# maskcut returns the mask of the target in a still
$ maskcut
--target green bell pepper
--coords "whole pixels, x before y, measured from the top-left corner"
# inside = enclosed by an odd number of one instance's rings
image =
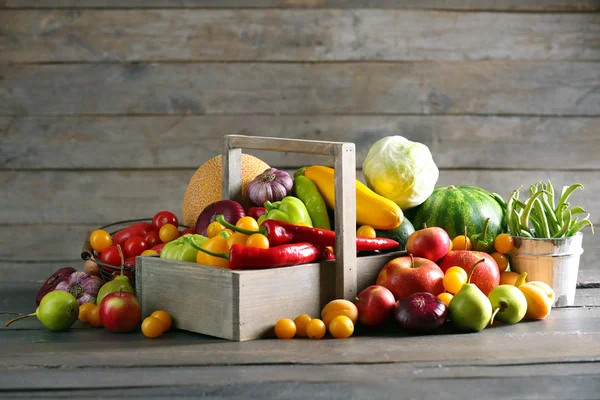
[[[160,258],[191,262],[196,262],[196,259],[198,250],[191,245],[189,238],[193,236],[195,243],[201,245],[209,239],[203,235],[195,234],[187,234],[165,244],[160,254]]]
[[[309,213],[304,203],[299,198],[292,196],[286,196],[280,201],[272,203],[268,201],[264,203],[267,213],[259,218],[258,223],[262,223],[265,219],[270,219],[283,221],[294,224],[304,224],[311,227],[313,226]]]

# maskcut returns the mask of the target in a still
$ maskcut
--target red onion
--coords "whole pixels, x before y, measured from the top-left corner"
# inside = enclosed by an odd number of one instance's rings
[[[431,333],[439,328],[445,323],[447,314],[447,306],[433,294],[426,292],[417,292],[397,301],[392,313],[395,319],[399,324],[401,328],[410,333],[419,334]]]
[[[248,194],[251,201],[256,204],[261,206],[267,201],[277,201],[281,200],[291,192],[293,185],[293,179],[287,172],[275,169],[276,168],[268,168],[248,184]]]
[[[221,200],[210,204],[199,215],[195,228],[195,233],[207,236],[207,228],[210,223],[214,222],[217,215],[223,215],[226,221],[232,224],[236,224],[238,220],[246,215],[243,206],[234,200]]]
[[[60,269],[56,271],[43,283],[38,292],[36,296],[36,304],[39,305],[43,297],[48,293],[55,290],[56,286],[61,282],[68,279],[74,272],[78,271],[74,268],[70,267],[66,267]]]

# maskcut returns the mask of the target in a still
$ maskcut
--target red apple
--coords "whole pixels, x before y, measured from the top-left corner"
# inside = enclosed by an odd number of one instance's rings
[[[140,324],[142,313],[141,306],[136,297],[127,292],[119,291],[106,295],[100,304],[99,309],[100,318],[105,328],[112,332],[129,332],[134,330]]]
[[[388,319],[395,304],[395,298],[391,291],[380,285],[373,285],[366,288],[360,292],[354,302],[358,310],[358,320],[365,326],[374,328],[383,325]]]
[[[407,240],[405,248],[408,253],[416,257],[422,257],[434,262],[437,261],[443,257],[450,251],[451,245],[451,240],[448,234],[444,229],[437,227],[426,228],[418,230],[412,233]]]
[[[482,258],[486,260],[478,265],[471,278],[471,283],[475,284],[486,296],[490,293],[493,288],[499,285],[500,279],[499,269],[494,259],[488,254],[484,252],[464,250],[452,250],[443,258],[439,262],[439,266],[444,272],[453,266],[458,266],[464,269],[468,274],[474,264]]]
[[[404,256],[396,258],[388,262],[381,270],[378,276],[376,284],[383,286],[390,290],[396,299],[399,300],[413,293],[422,292],[428,292],[437,296],[444,291],[443,281],[444,273],[437,264],[425,258]]]

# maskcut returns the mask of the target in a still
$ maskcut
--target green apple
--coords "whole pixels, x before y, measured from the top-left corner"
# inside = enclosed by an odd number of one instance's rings
[[[489,293],[488,298],[492,305],[493,312],[491,320],[491,324],[496,319],[508,324],[514,324],[522,320],[526,313],[527,309],[527,301],[523,293],[516,287],[512,285],[503,284],[496,287]]]

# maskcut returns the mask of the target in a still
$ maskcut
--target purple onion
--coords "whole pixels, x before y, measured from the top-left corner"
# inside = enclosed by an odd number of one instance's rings
[[[207,236],[207,228],[210,223],[214,222],[217,215],[223,215],[225,220],[230,223],[235,225],[239,219],[246,215],[244,209],[238,202],[231,200],[220,200],[209,205],[199,214],[195,228],[195,233]]]
[[[445,323],[447,315],[447,306],[433,294],[426,292],[418,292],[410,295],[396,302],[392,313],[394,318],[403,330],[415,334],[425,334],[430,333],[438,329]]]

